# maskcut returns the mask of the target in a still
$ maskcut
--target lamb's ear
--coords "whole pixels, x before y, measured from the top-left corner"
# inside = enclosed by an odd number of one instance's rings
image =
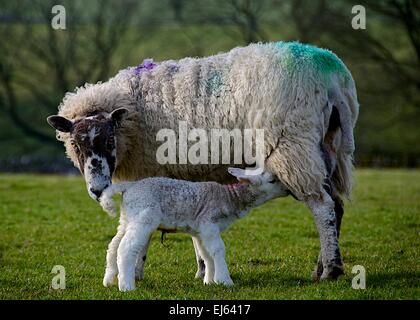
[[[115,124],[118,126],[120,125],[121,121],[122,120],[124,115],[129,112],[128,109],[121,107],[123,108],[119,108],[111,112],[110,116]]]
[[[50,123],[48,124],[57,130],[61,132],[71,132],[71,131],[73,127],[73,122],[64,117],[56,115],[52,115],[47,118],[47,122]]]
[[[251,183],[249,176],[246,175],[246,171],[242,169],[229,167],[228,170],[229,173],[234,176],[242,183],[247,184]]]

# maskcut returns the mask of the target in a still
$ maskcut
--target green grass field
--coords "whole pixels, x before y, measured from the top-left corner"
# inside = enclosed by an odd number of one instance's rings
[[[204,286],[201,281],[194,279],[196,269],[193,246],[189,236],[180,234],[167,234],[164,246],[160,242],[160,233],[154,233],[145,268],[145,280],[137,283],[137,291],[121,294],[116,287],[106,289],[102,285],[106,248],[116,229],[117,221],[109,218],[87,194],[81,177],[25,175],[0,175],[0,299],[420,299],[420,269],[419,259],[420,245],[420,170],[360,170],[356,172],[353,202],[348,204],[343,223],[341,247],[347,274],[337,282],[311,283],[310,277],[319,249],[318,237],[311,214],[304,206],[291,198],[274,200],[252,211],[250,215],[239,221],[223,234],[227,249],[227,260],[235,287],[229,288],[214,285]],[[51,271],[54,265],[63,265],[66,271],[66,290],[54,290],[51,286],[53,275]],[[351,289],[353,265],[363,265],[366,270],[366,290]]]

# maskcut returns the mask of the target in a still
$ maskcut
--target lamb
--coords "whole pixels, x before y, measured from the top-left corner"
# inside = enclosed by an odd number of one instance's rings
[[[120,221],[117,234],[109,245],[106,258],[107,262],[103,283],[105,287],[114,284],[118,272],[118,285],[120,291],[129,291],[135,289],[135,276],[139,279],[143,278],[143,269],[151,233],[156,230],[189,233],[192,237],[195,245],[204,259],[205,269],[204,284],[214,283],[229,286],[233,285],[225,260],[225,247],[219,232],[224,230],[236,220],[243,217],[253,208],[273,198],[289,195],[287,188],[270,173],[264,172],[258,175],[247,175],[245,170],[230,167],[227,171],[241,182],[235,184],[223,185],[213,182],[193,182],[160,177],[148,178],[135,182],[128,182],[110,185],[103,193],[100,199],[101,206],[113,217],[116,213],[115,204],[111,196],[117,193],[122,193],[122,199]],[[136,267],[136,261],[142,261]]]
[[[57,138],[64,142],[68,155],[84,176],[89,195],[97,201],[104,189],[113,182],[160,176],[196,181],[232,182],[225,168],[237,162],[223,163],[218,162],[162,164],[157,161],[156,154],[162,142],[157,140],[157,133],[162,129],[169,129],[180,137],[179,122],[187,123],[189,131],[196,128],[208,131],[217,128],[229,130],[243,129],[264,130],[264,152],[263,167],[277,177],[296,198],[308,206],[313,214],[320,237],[321,251],[313,276],[314,280],[335,279],[344,272],[338,241],[343,212],[343,201],[350,196],[352,184],[351,176],[354,147],[353,131],[359,111],[355,84],[350,72],[342,61],[330,51],[295,42],[255,43],[205,58],[188,58],[158,62],[147,60],[139,66],[126,68],[104,83],[88,84],[65,96],[59,108],[59,114],[48,117],[48,121],[57,131]],[[200,263],[198,276],[204,274]],[[205,159],[212,159],[213,152]],[[195,142],[188,141],[189,147]]]

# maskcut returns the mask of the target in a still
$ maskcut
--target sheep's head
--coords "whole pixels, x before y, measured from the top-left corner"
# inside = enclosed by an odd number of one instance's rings
[[[250,174],[245,170],[238,168],[228,168],[228,172],[232,175],[236,177],[240,183],[248,185],[254,192],[256,194],[259,201],[257,202],[261,203],[273,198],[286,196],[290,194],[289,190],[286,187],[276,176],[267,171],[264,171],[257,174]]]
[[[111,184],[112,176],[116,168],[117,160],[116,136],[115,131],[119,125],[124,115],[128,110],[124,108],[119,108],[110,113],[101,113],[72,121],[62,116],[54,115],[47,118],[48,123],[54,128],[59,131],[69,133],[70,145],[77,157],[78,167],[85,179],[89,195],[94,199],[98,200],[103,190]]]

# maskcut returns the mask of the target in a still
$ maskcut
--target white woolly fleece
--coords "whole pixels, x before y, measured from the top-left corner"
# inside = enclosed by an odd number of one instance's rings
[[[208,130],[213,128],[238,129],[251,128],[265,130],[266,169],[273,173],[300,199],[322,196],[326,170],[319,147],[326,134],[333,104],[340,112],[341,129],[337,149],[337,189],[340,194],[348,196],[351,189],[351,164],[354,147],[353,128],[359,112],[354,82],[350,73],[342,62],[332,53],[326,50],[294,43],[276,43],[271,44],[254,44],[210,57],[163,61],[151,70],[136,74],[133,68],[124,69],[108,82],[85,86],[67,94],[59,108],[59,115],[75,120],[97,111],[109,112],[121,107],[129,109],[130,113],[123,121],[118,133],[118,161],[114,180],[135,180],[152,176],[166,176],[197,181],[210,180],[221,182],[231,181],[224,165],[160,165],[156,160],[156,151],[160,144],[156,139],[156,134],[160,129],[167,128],[178,132],[178,121],[186,121],[190,128],[200,128]],[[65,143],[69,157],[77,164],[76,156],[71,148],[67,133],[59,133],[57,137]]]

